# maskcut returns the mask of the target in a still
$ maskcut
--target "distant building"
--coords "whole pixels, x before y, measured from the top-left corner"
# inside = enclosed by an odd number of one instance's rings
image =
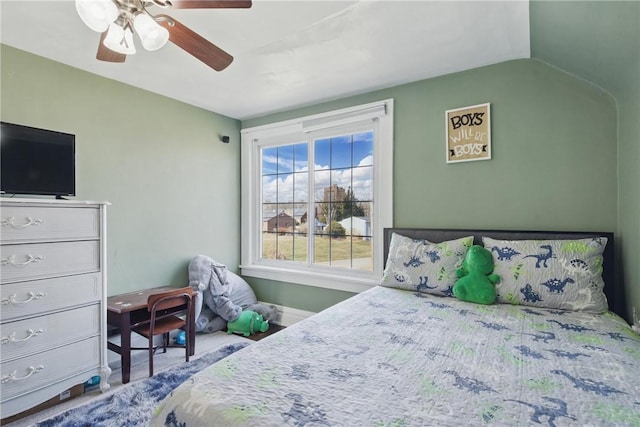
[[[346,191],[344,188],[340,187],[336,184],[332,184],[331,186],[324,188],[324,197],[323,201],[328,202],[344,201],[346,197]]]
[[[326,224],[318,220],[320,219],[316,218],[315,217],[314,223],[315,221],[315,229],[312,231],[316,234],[322,234],[326,226]]]
[[[275,232],[293,232],[295,227],[295,219],[289,215],[283,212],[273,217],[266,221],[266,231]]]
[[[315,210],[314,227],[311,231],[313,233],[319,234],[323,233],[324,227],[327,225],[318,219],[318,209],[316,206]],[[300,221],[301,224],[306,224],[308,220],[307,212],[306,212],[301,216]]]
[[[305,213],[300,217],[300,223],[303,224],[307,222],[308,218],[307,212],[303,212]],[[314,216],[317,220],[318,216],[318,209],[319,208],[315,207],[314,212]]]
[[[339,222],[345,230],[347,235],[367,237],[371,236],[371,222],[369,217],[351,217],[343,219]]]

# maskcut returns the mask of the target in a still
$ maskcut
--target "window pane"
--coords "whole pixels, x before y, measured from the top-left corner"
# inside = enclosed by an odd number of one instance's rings
[[[326,226],[330,225],[331,221],[341,220],[340,219],[342,204],[340,203],[318,203],[316,204],[318,219]],[[328,233],[328,229],[324,231]]]
[[[264,203],[262,206],[262,214],[263,224],[262,231],[274,231],[276,224],[276,217],[278,213],[278,205],[274,203]]]
[[[330,187],[331,183],[331,172],[328,170],[323,170],[321,171],[316,171],[314,174],[314,201],[319,202],[325,201],[325,189]]]
[[[343,236],[335,235],[331,237],[331,247],[330,254],[331,252],[330,262],[331,266],[336,267],[347,268],[351,268],[351,239]]]
[[[330,255],[329,257],[330,243],[331,239],[327,236],[323,234],[316,234],[314,237],[314,264],[321,265],[329,265]]]
[[[282,260],[293,260],[294,249],[293,242],[293,234],[282,231],[277,236],[278,241],[277,248],[277,259]]]
[[[293,233],[295,225],[295,221],[293,217],[283,210],[276,216],[277,222],[276,228],[279,233]],[[279,205],[280,208],[283,205]]]
[[[352,267],[353,269],[373,271],[373,252],[372,239],[369,237],[356,237],[354,236],[352,240],[353,247],[352,254]]]
[[[353,203],[346,201],[342,204],[342,216],[341,223],[347,235],[351,234],[352,223],[351,219],[354,215],[353,208]]]
[[[274,233],[267,231],[263,231],[262,236],[262,252],[261,257],[264,259],[276,259],[276,255],[277,235]]]
[[[331,157],[330,159],[330,139],[323,139],[319,140],[315,140],[314,145],[315,151],[314,149],[315,162],[314,169],[318,170],[323,169],[328,169],[330,166]]]
[[[277,175],[267,175],[262,177],[262,203],[277,203],[277,192],[278,186],[277,179]]]
[[[352,163],[351,155],[352,147],[351,139],[351,135],[347,135],[345,136],[335,137],[331,139],[331,161],[330,168],[334,169],[339,168],[351,167]]]
[[[295,221],[295,232],[300,232],[304,234],[307,232],[305,231],[299,231],[299,227],[304,220],[306,223],[307,215],[307,210],[308,206],[307,203],[294,203],[292,206],[292,215]]]
[[[293,172],[293,164],[294,160],[293,156],[294,152],[293,145],[288,145],[286,146],[282,146],[278,147],[278,173],[286,173]]]
[[[278,160],[277,151],[277,147],[272,148],[266,148],[262,150],[262,174],[264,175],[269,174],[273,174],[277,173],[277,164]]]
[[[331,183],[334,188],[332,190],[332,194],[333,196],[332,201],[342,201],[346,199],[347,194],[352,186],[352,168],[344,169],[331,170]]]
[[[374,186],[373,166],[367,166],[365,167],[361,167],[353,168],[352,172],[353,174],[352,188],[354,200],[363,201],[369,201],[373,200],[373,184]]]
[[[307,202],[309,198],[308,199],[309,188],[308,190],[309,181],[308,176],[308,172],[301,172],[293,174],[294,185],[293,192],[293,198],[295,202]]]
[[[373,132],[364,132],[353,135],[353,166],[373,165],[373,138],[374,136]]]
[[[307,234],[297,233],[293,235],[293,247],[294,253],[293,260],[300,262],[307,262],[308,258],[308,239]]]
[[[314,244],[316,264],[326,263],[333,267],[352,268],[373,270],[372,258],[370,205],[373,197],[373,132],[362,132],[330,138],[315,140],[316,163],[314,175],[314,197],[319,221],[325,228],[314,230],[317,234]]]
[[[278,174],[277,197],[278,203],[289,203],[293,202],[293,180],[293,174]]]
[[[309,170],[308,163],[308,148],[307,143],[300,143],[294,145],[294,170],[298,172],[305,172]]]

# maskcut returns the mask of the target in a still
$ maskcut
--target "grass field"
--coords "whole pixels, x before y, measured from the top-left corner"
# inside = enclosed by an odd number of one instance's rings
[[[371,270],[372,249],[371,240],[365,240],[356,236],[350,236],[335,238],[331,238],[327,236],[315,236],[314,245],[314,263],[321,264],[329,263],[333,265]],[[289,234],[263,233],[263,257],[269,259],[279,259],[306,262],[308,257],[308,239],[306,234]]]

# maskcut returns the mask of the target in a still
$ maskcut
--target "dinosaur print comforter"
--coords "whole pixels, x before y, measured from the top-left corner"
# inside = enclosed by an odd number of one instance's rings
[[[464,425],[529,426],[640,426],[640,339],[621,318],[609,313],[602,315],[499,304],[487,306],[391,288],[375,287],[247,347],[197,374],[171,393],[155,411],[152,426],[456,426]]]

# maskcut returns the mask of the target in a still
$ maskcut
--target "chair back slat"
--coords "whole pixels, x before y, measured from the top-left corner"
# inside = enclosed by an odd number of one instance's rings
[[[188,304],[192,297],[193,293],[192,289],[190,287],[180,288],[160,293],[149,295],[147,303],[148,312],[154,311],[154,305],[155,307],[155,311],[159,311],[177,307]]]

